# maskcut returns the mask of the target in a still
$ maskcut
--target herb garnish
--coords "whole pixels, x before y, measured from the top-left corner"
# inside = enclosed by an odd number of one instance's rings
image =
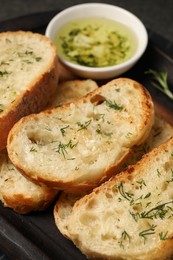
[[[123,106],[122,106],[118,104],[114,101],[108,100],[106,100],[107,107],[108,105],[109,107],[114,109],[117,110],[122,111],[123,110]]]
[[[156,225],[150,225],[152,226],[148,229],[144,230],[138,234],[140,235],[139,236],[143,238],[144,239],[144,243],[145,243],[148,235],[152,235],[156,233],[155,232]]]
[[[90,125],[91,121],[92,120],[87,120],[89,121],[83,122],[85,123],[77,122],[77,124],[80,128],[79,127],[78,131],[85,129],[88,129],[86,128]]]
[[[2,76],[10,74],[9,72],[5,71],[0,71],[0,77],[4,77]]]
[[[122,181],[118,187],[117,187],[119,192],[122,196],[123,197],[127,200],[130,201],[133,195],[129,193],[124,191],[124,187]]]
[[[76,147],[78,142],[77,142],[73,144],[71,139],[68,143],[64,144],[60,142],[58,146],[58,149],[55,151],[58,152],[60,154],[62,154],[65,159],[67,157],[65,156],[69,153],[67,153],[67,148],[74,149],[72,148]]]
[[[148,211],[144,211],[140,213],[140,218],[145,218],[152,219],[153,221],[154,217],[156,220],[158,217],[162,219],[163,219],[170,209],[171,210],[173,211],[173,209],[169,207],[165,208],[166,205],[173,204],[173,201],[169,201],[169,202],[164,203],[157,206],[153,208]]]
[[[142,179],[136,182],[139,184],[140,184],[140,188],[141,190],[143,186],[146,186],[146,184],[144,180]]]
[[[131,238],[129,234],[124,230],[121,235],[121,241],[119,242],[120,246],[120,247],[124,248],[123,241],[126,241],[128,238],[129,243],[131,240]]]
[[[167,80],[167,73],[165,72],[160,72],[150,69],[149,70],[145,72],[145,74],[149,74],[153,77],[152,78],[151,84],[156,88],[162,92],[166,95],[171,99],[173,99],[173,94],[169,88]]]
[[[160,240],[165,240],[169,238],[167,236],[168,232],[168,231],[164,232],[159,233]]]
[[[33,147],[31,147],[30,150],[30,152],[37,152],[37,149]]]
[[[66,126],[60,129],[62,136],[65,136],[65,131],[68,127],[69,129],[69,125]]]

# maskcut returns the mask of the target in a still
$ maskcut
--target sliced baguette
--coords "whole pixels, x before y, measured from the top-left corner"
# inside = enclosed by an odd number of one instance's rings
[[[135,164],[138,160],[139,161],[146,152],[149,152],[160,145],[161,144],[165,142],[173,136],[173,127],[164,120],[155,116],[155,121],[149,136],[145,142],[139,146],[134,148],[131,152],[131,156],[129,158],[125,163],[122,169],[129,165]],[[69,232],[68,232],[67,228],[68,218],[70,215],[72,211],[73,206],[77,200],[78,200],[84,196],[84,194],[82,193],[74,194],[70,193],[62,192],[59,196],[54,208],[54,215],[55,223],[60,232],[65,236],[65,237],[70,238]]]
[[[28,179],[23,176],[15,167],[9,159],[6,150],[0,152],[0,199],[5,207],[8,207],[21,214],[25,214],[34,211],[40,211],[44,210],[53,202],[59,192],[43,185],[35,184]],[[56,92],[55,97],[51,105],[52,107],[59,103],[65,103],[73,100],[83,95],[85,95],[92,90],[98,87],[95,81],[89,80],[73,80],[60,83]]]
[[[58,193],[58,191],[47,187],[45,185],[41,185],[35,184],[27,179],[22,175],[18,171],[14,166],[9,159],[6,151],[1,151],[0,154],[0,199],[5,207],[11,208],[18,213],[23,214],[28,213],[32,211],[42,211],[46,209],[53,201]]]
[[[148,137],[144,143],[138,146],[135,146],[133,150],[131,150],[131,153],[128,160],[125,163],[125,165],[123,165],[123,169],[129,165],[135,164],[136,162],[140,160],[145,153],[149,152],[154,148],[158,147],[158,146],[166,141],[173,136],[173,126],[168,123],[163,119],[158,117],[159,116],[155,116],[154,123],[150,133]]]
[[[54,108],[62,105],[66,103],[70,103],[83,96],[97,88],[98,88],[98,86],[96,82],[90,79],[86,79],[88,80],[70,80],[64,81],[58,84],[58,86],[56,94],[51,103],[49,106],[49,108]]]
[[[68,219],[71,214],[73,207],[77,200],[81,199],[87,193],[71,193],[61,192],[58,199],[55,204],[53,212],[54,216],[55,223],[58,229],[64,237],[70,239],[70,235],[67,228],[68,223]]]
[[[90,259],[122,259],[145,260],[172,259],[173,251],[173,243],[172,239],[173,233],[173,138],[168,141],[144,156],[142,160],[135,165],[130,167],[125,171],[120,174],[115,176],[110,180],[76,202],[69,217],[67,226],[70,237],[76,246]]]
[[[22,117],[32,113],[40,112],[47,104],[51,99],[56,91],[58,79],[57,56],[56,48],[49,39],[42,35],[30,32],[19,31],[15,32],[8,32],[0,33],[0,87],[1,85],[0,94],[0,151],[6,147],[7,137],[10,130],[15,123]]]
[[[43,183],[56,188],[75,192],[89,190],[98,185],[109,178],[118,171],[133,146],[142,143],[148,136],[153,125],[154,111],[152,99],[146,89],[138,83],[132,80],[124,78],[120,78],[112,81],[105,85],[91,92],[86,96],[70,104],[35,115],[31,115],[22,119],[14,126],[9,135],[7,148],[10,159],[14,164],[22,173],[36,182]]]

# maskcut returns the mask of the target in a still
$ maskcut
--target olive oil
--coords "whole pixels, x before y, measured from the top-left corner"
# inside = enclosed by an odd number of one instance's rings
[[[85,66],[92,67],[103,67],[116,65],[121,63],[129,59],[135,52],[137,48],[137,40],[134,32],[129,28],[123,24],[113,20],[105,18],[97,17],[92,17],[76,20],[71,22],[62,27],[57,34],[55,39],[55,43],[57,47],[59,55],[71,62]]]

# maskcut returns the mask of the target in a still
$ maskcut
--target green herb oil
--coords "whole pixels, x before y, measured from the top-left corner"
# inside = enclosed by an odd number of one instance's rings
[[[87,18],[76,20],[72,22],[67,24],[61,28],[57,35],[55,39],[55,43],[57,47],[59,55],[67,60],[77,64],[90,67],[103,67],[116,65],[121,63],[127,60],[132,57],[135,52],[137,48],[137,40],[135,34],[131,29],[124,25],[116,21],[104,18],[96,17]]]

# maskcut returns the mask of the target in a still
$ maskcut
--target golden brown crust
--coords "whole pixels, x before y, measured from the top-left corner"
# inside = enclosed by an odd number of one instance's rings
[[[158,168],[162,171],[162,165],[168,173],[171,169],[172,161],[173,137],[168,140],[150,153],[145,155],[142,160],[135,165],[130,167],[126,170],[113,178],[109,181],[96,189],[91,193],[76,201],[73,207],[71,214],[66,223],[69,234],[68,236],[84,254],[86,254],[89,259],[149,259],[156,260],[165,259],[163,260],[172,259],[173,254],[172,239],[172,225],[170,226],[172,214],[167,216],[163,215],[152,215],[152,218],[145,220],[145,217],[141,217],[141,225],[136,226],[139,220],[134,221],[134,226],[130,228],[127,224],[131,225],[130,221],[128,222],[128,218],[124,219],[125,210],[127,213],[131,210],[125,203],[126,208],[121,211],[121,203],[118,202],[117,198],[125,196],[130,193],[125,193],[128,189],[127,187],[134,187],[130,190],[134,195],[135,191],[134,183],[145,179],[145,187],[149,186],[146,191],[150,191],[149,195],[151,196],[149,200],[153,205],[148,210],[150,211],[158,207],[159,202],[162,206],[162,199],[168,201],[172,202],[170,192],[169,190],[162,195],[154,197],[153,194],[157,188],[157,178],[161,178],[158,176],[156,177]],[[109,249],[110,255],[108,255],[101,249],[108,245],[106,239],[100,239],[100,233],[99,233],[98,238],[102,241],[97,244],[97,235],[92,229],[93,223],[97,228],[101,228],[100,223],[110,229],[102,229],[109,234],[109,232],[112,224],[113,223],[118,234],[119,229],[126,230],[129,228],[129,232],[135,236],[139,234],[140,230],[145,230],[145,224],[150,222],[150,228],[152,222],[156,229],[154,233],[150,233],[151,237],[148,236],[145,241],[141,240],[141,243],[125,247],[120,254],[119,246],[115,247],[117,253],[113,250],[114,246],[117,242],[114,236],[112,239],[113,242],[109,241]],[[116,229],[117,214],[113,212],[120,210],[118,217],[127,223]],[[110,218],[110,225],[108,225],[108,217],[103,218],[106,214],[104,214],[104,210],[113,216],[116,220],[112,223]],[[120,182],[127,189],[118,192],[117,186]],[[138,212],[145,210],[147,211],[145,206],[141,204],[142,208],[136,206],[137,213]],[[167,184],[167,178],[169,174],[165,173],[166,177],[163,176],[162,182]],[[162,239],[160,235],[165,233],[170,232],[167,238]],[[156,183],[151,183],[152,173],[155,177]],[[93,222],[88,220],[87,217],[93,216]],[[158,185],[158,191],[161,192],[163,187]],[[91,241],[85,243],[86,240],[90,237]],[[73,229],[72,223],[78,227]],[[115,208],[114,207],[115,203],[120,205]],[[86,230],[86,236],[84,236],[83,230]],[[128,213],[129,219],[129,221],[132,216]],[[139,194],[137,190],[137,197],[139,200]],[[134,204],[130,205],[135,210]],[[95,238],[95,248],[93,245]],[[164,214],[168,213],[165,209]],[[115,195],[116,199],[115,201],[113,195]],[[105,200],[109,202],[104,204]],[[101,234],[105,234],[103,230]],[[102,197],[104,202],[102,204]],[[106,221],[102,223],[103,219]],[[105,196],[108,199],[104,199]],[[111,191],[109,196],[109,191]],[[117,191],[118,193],[116,198]]]
[[[9,196],[11,195],[6,193],[3,197],[3,202],[5,207],[7,207],[11,208],[16,212],[20,214],[26,214],[32,211],[43,211],[47,209],[54,200],[56,196],[58,193],[58,191],[54,190],[53,189],[48,191],[48,190],[49,189],[45,190],[45,195],[40,199],[32,197],[27,197],[27,193],[25,197],[24,194],[15,194],[11,196]]]
[[[56,49],[55,47],[46,37],[39,34],[34,34],[43,41],[43,40],[49,43],[54,53],[52,59],[52,63],[50,64],[42,75],[38,75],[34,82],[31,82],[31,86],[25,92],[20,94],[7,110],[5,110],[3,114],[1,114],[0,119],[0,150],[5,149],[7,142],[7,137],[10,130],[17,121],[24,116],[33,113],[37,113],[41,111],[53,97],[54,94],[57,88],[58,78],[59,77],[58,72],[58,63]],[[7,35],[7,36],[12,34],[23,35],[24,38],[26,34],[33,34],[32,32],[25,32],[19,31],[17,32],[8,32],[0,34],[3,35]]]
[[[46,187],[48,186],[35,184],[31,182],[22,176],[17,170],[8,158],[7,152],[8,151],[4,150],[0,152],[0,199],[5,207],[11,208],[18,213],[23,214],[28,213],[32,211],[42,211],[46,209],[55,199],[59,191],[54,189]]]
[[[122,166],[129,155],[130,150],[133,145],[141,143],[141,139],[142,140],[147,137],[151,129],[153,121],[153,106],[152,101],[148,92],[138,83],[134,81],[129,79],[122,78],[114,80],[104,86],[93,91],[81,99],[74,102],[75,107],[79,107],[86,103],[95,102],[92,98],[100,95],[103,99],[109,89],[109,85],[111,85],[111,89],[115,89],[114,84],[119,86],[120,83],[123,90],[124,83],[130,84],[134,87],[139,89],[139,96],[143,101],[140,105],[140,109],[142,116],[142,118],[140,114],[140,120],[143,120],[138,123],[139,132],[135,132],[135,136],[133,140],[128,145],[129,139],[127,141],[127,147],[121,147],[121,151],[117,158],[115,163],[115,159],[111,164],[104,168],[102,176],[87,178],[81,180],[81,176],[71,176],[70,174],[64,178],[58,175],[52,177],[51,172],[49,172],[49,168],[46,172],[46,175],[38,173],[34,166],[31,170],[26,167],[26,168],[21,165],[20,161],[16,160],[16,155],[13,150],[14,148],[13,141],[20,132],[21,126],[23,127],[25,123],[32,121],[38,120],[43,120],[50,115],[50,121],[52,116],[61,115],[62,118],[63,113],[71,109],[70,104],[66,104],[61,107],[56,108],[41,112],[39,115],[31,115],[21,119],[15,126],[10,133],[8,139],[8,151],[10,158],[17,168],[26,176],[36,182],[45,184],[52,188],[63,189],[69,192],[75,192],[86,191],[90,190],[99,185],[103,182],[107,180],[113,175],[119,172]],[[118,121],[122,114],[118,114],[116,120]],[[132,91],[137,92],[132,86]],[[130,122],[131,126],[135,122]],[[26,131],[28,130],[24,130],[24,136]],[[129,95],[135,95],[133,93]],[[116,132],[116,129],[112,130]],[[37,155],[39,154],[37,151]]]
[[[121,154],[116,161],[112,163],[105,168],[104,173],[100,176],[81,181],[77,176],[74,179],[71,175],[63,179],[58,176],[51,177],[51,173],[45,177],[45,176],[39,173],[34,167],[26,170],[20,163],[20,161],[16,160],[16,156],[13,151],[13,147],[12,143],[20,131],[22,125],[30,121],[28,120],[43,120],[44,123],[44,117],[51,116],[62,115],[67,112],[71,109],[70,104],[66,104],[61,107],[56,108],[41,112],[39,115],[31,115],[21,119],[15,126],[10,133],[8,139],[8,151],[10,158],[15,165],[17,169],[23,173],[27,177],[32,179],[34,182],[43,183],[50,187],[60,189],[64,189],[69,192],[75,192],[86,191],[90,190],[99,185],[103,182],[109,179],[112,175],[116,174],[124,163],[128,156],[131,148],[126,147],[121,149]],[[138,127],[140,132],[136,132],[134,138],[130,144],[130,147],[133,147],[133,143],[136,144],[141,143],[143,139],[147,137],[151,129],[153,121],[153,106],[152,101],[148,92],[138,83],[132,80],[121,78],[112,81],[104,86],[93,91],[81,99],[74,102],[75,106],[78,107],[83,106],[83,104],[93,102],[97,102],[92,98],[100,95],[103,99],[109,89],[109,85],[114,89],[114,84],[118,86],[120,83],[123,90],[124,84],[132,84],[132,91],[136,92],[135,88],[138,88],[139,91],[137,92],[143,102],[140,103],[139,111],[141,111],[142,115],[140,118],[139,126]],[[131,125],[136,122],[130,122]],[[119,118],[114,119],[119,121]],[[130,95],[134,95],[130,93]],[[115,129],[112,130],[115,131]]]

